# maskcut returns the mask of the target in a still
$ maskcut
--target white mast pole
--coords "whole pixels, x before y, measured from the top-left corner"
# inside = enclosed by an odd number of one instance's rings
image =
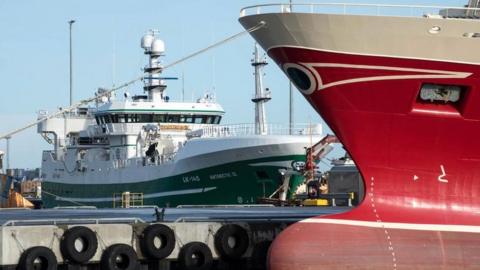
[[[265,103],[271,99],[270,93],[265,91],[263,87],[263,67],[268,64],[265,59],[260,57],[259,51],[258,44],[255,44],[254,51],[254,58],[252,61],[252,65],[255,71],[255,96],[252,100],[255,104],[255,134],[265,135],[268,131],[267,128],[265,107]]]

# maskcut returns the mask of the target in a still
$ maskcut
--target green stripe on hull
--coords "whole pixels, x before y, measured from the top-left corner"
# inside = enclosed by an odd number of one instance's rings
[[[113,195],[128,191],[132,193],[144,193],[143,205],[173,206],[184,204],[248,204],[255,203],[257,198],[271,195],[281,184],[281,176],[278,171],[281,167],[277,165],[269,165],[265,163],[283,161],[305,161],[305,155],[292,155],[288,156],[266,158],[236,162],[202,169],[179,175],[143,182],[124,184],[61,184],[47,181],[42,184],[42,189],[46,192],[42,194],[45,207],[81,205],[91,205],[99,207],[113,207]],[[297,185],[301,182],[296,179],[291,180]],[[260,166],[251,166],[256,163],[264,163]],[[71,198],[74,202],[68,201]],[[291,188],[296,189],[296,185]],[[117,201],[116,205],[121,204]]]

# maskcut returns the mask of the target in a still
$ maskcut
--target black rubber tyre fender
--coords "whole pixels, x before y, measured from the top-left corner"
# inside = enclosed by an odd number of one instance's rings
[[[41,246],[35,246],[37,247],[32,247],[24,251],[21,256],[17,268],[19,270],[57,270],[58,263],[55,254],[49,248]]]
[[[249,246],[249,237],[247,231],[242,227],[238,225],[234,224],[228,224],[223,226],[216,232],[214,240],[214,245],[217,252],[221,258],[229,260],[236,260],[241,258],[245,253]]]
[[[192,242],[185,245],[181,248],[178,256],[178,260],[180,269],[185,270],[208,270],[212,267],[213,259],[211,251],[209,247],[205,244],[201,242]]]
[[[148,258],[161,260],[169,256],[172,252],[174,250],[176,241],[174,231],[169,227],[165,225],[161,224],[154,224],[147,227],[143,232],[140,238],[140,246],[143,254]],[[159,240],[160,242],[158,247],[156,241]]]
[[[65,231],[61,239],[60,244],[60,250],[63,258],[71,262],[79,264],[86,263],[94,256],[97,250],[98,246],[98,241],[95,232],[88,228],[83,226],[76,226]],[[82,249],[77,251],[76,245],[77,240],[82,242]]]
[[[102,270],[135,270],[139,264],[137,255],[135,251],[131,246],[124,244],[114,244],[106,249],[103,253],[101,259],[100,265]]]

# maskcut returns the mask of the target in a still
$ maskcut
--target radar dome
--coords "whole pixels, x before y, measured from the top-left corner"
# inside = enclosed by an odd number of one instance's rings
[[[165,50],[165,45],[163,41],[159,39],[155,39],[152,43],[151,45],[151,49],[152,53],[159,54],[163,53]]]
[[[154,36],[151,34],[146,34],[142,37],[141,42],[141,46],[143,49],[147,49],[151,48],[152,44],[154,40]]]

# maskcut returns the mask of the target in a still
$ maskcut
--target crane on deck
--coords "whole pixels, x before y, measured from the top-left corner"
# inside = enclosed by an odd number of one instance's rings
[[[327,135],[310,147],[306,149],[306,158],[305,162],[294,162],[291,167],[293,168],[285,169],[280,172],[282,176],[282,183],[276,191],[267,198],[258,199],[260,203],[268,203],[280,205],[294,204],[298,204],[298,202],[287,202],[286,200],[290,187],[292,177],[296,175],[300,175],[304,177],[304,182],[305,186],[314,180],[317,175],[316,171],[317,167],[316,164],[330,153],[333,149],[333,144],[340,142],[335,135]]]

